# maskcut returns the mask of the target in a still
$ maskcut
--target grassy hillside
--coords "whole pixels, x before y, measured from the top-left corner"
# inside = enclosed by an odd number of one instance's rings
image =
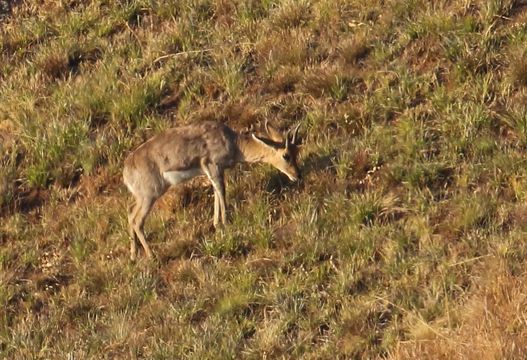
[[[0,3],[0,357],[12,359],[221,359],[225,358],[390,359],[520,359],[527,349],[527,246],[527,3],[518,0],[412,1],[394,0],[235,0],[95,0],[26,0]],[[294,185],[268,165],[240,165],[228,173],[227,192],[231,222],[223,231],[212,231],[213,192],[197,182],[172,190],[157,203],[145,227],[157,260],[150,263],[140,251],[138,263],[130,263],[126,211],[130,198],[121,180],[122,163],[130,150],[163,128],[215,118],[241,130],[268,118],[283,130],[299,122],[304,143],[300,159],[304,180]]]

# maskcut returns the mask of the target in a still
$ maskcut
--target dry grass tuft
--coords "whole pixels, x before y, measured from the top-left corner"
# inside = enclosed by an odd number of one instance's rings
[[[69,64],[68,57],[64,54],[54,53],[50,53],[47,57],[43,59],[39,62],[38,66],[42,69],[43,73],[52,79],[63,78],[67,75],[70,69]]]
[[[277,66],[299,66],[306,63],[313,55],[310,47],[311,35],[307,32],[301,29],[288,29],[278,31],[274,30],[271,36],[263,38],[256,43],[256,57],[259,63],[265,65],[272,70]]]
[[[510,71],[511,75],[511,79],[513,83],[521,87],[527,87],[527,60],[524,55],[515,61],[511,63],[511,69]]]
[[[483,263],[480,267],[486,269],[486,275],[475,283],[472,293],[462,304],[451,309],[451,315],[456,317],[456,321],[459,325],[455,329],[449,330],[445,329],[441,326],[427,325],[426,330],[433,338],[425,340],[418,339],[399,344],[389,358],[394,359],[409,359],[417,357],[424,359],[451,358],[482,358],[486,359],[503,358],[515,359],[523,356],[523,350],[527,345],[526,341],[525,322],[519,309],[527,304],[527,299],[525,295],[525,278],[512,276],[498,261],[493,259]]]
[[[281,3],[278,8],[273,11],[271,15],[271,18],[274,25],[280,28],[293,28],[303,26],[307,24],[312,17],[311,12],[311,4],[309,0],[302,0],[298,1],[286,0]]]
[[[342,44],[339,45],[339,54],[342,58],[345,63],[354,65],[366,58],[371,50],[371,46],[368,44],[368,40],[363,37],[355,37],[357,38],[349,39],[345,40]]]
[[[319,98],[328,96],[338,101],[343,101],[349,96],[354,86],[360,81],[358,77],[348,72],[344,73],[340,69],[322,68],[315,68],[313,69],[308,69],[302,81],[302,89],[308,94]]]
[[[281,66],[269,81],[267,88],[268,91],[274,94],[286,93],[290,93],[295,91],[296,87],[302,78],[302,74],[300,70],[296,67],[292,66]]]

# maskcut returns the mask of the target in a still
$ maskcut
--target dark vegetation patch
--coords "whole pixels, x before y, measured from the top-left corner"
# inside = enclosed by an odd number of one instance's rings
[[[527,87],[527,59],[523,56],[518,56],[511,64],[511,73],[512,81],[517,85],[521,87]]]
[[[369,54],[372,48],[372,45],[368,44],[368,40],[362,37],[356,37],[356,38],[345,40],[339,47],[338,51],[343,60],[346,64],[355,65],[359,62],[364,61]]]

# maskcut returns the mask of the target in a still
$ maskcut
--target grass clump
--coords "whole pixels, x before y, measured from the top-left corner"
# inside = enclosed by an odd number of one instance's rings
[[[66,185],[75,179],[82,169],[80,165],[81,161],[79,154],[84,153],[83,142],[85,142],[87,137],[87,127],[84,123],[72,124],[69,126],[62,126],[56,121],[48,130],[48,134],[39,134],[25,139],[27,148],[32,148],[33,152],[32,157],[36,160],[31,165],[27,167],[26,174],[27,180],[30,185],[37,186],[48,186],[49,182],[54,180],[64,185]],[[64,166],[59,168],[55,165],[62,162]]]
[[[359,61],[364,60],[371,50],[371,45],[368,44],[368,40],[363,37],[358,37],[351,39],[347,39],[340,45],[339,49],[340,55],[345,62],[345,63],[353,65],[357,64]]]
[[[280,3],[278,7],[272,12],[271,18],[275,26],[282,28],[293,28],[303,26],[307,24],[311,17],[311,5],[310,1],[306,0],[296,1],[291,1],[287,0]]]
[[[516,54],[513,53],[510,63],[509,67],[510,67],[509,73],[511,83],[519,87],[525,88],[527,85],[527,62],[525,59],[525,52],[520,51],[516,51]]]

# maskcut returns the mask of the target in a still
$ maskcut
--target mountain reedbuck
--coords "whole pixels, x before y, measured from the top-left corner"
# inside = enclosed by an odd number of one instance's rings
[[[297,164],[298,146],[298,127],[284,135],[266,122],[264,136],[259,136],[253,132],[238,133],[220,122],[203,122],[197,124],[169,129],[153,137],[141,145],[127,157],[124,164],[123,177],[125,184],[134,197],[135,203],[130,207],[128,216],[131,239],[131,259],[135,261],[137,250],[137,239],[141,243],[148,257],[152,259],[152,253],[146,241],[143,229],[145,220],[155,201],[165,193],[169,187],[186,181],[200,175],[206,175],[212,184],[215,193],[213,223],[216,228],[220,222],[226,224],[226,209],[224,175],[224,170],[232,167],[239,162],[264,162],[272,165],[289,177],[292,182],[301,178]]]

